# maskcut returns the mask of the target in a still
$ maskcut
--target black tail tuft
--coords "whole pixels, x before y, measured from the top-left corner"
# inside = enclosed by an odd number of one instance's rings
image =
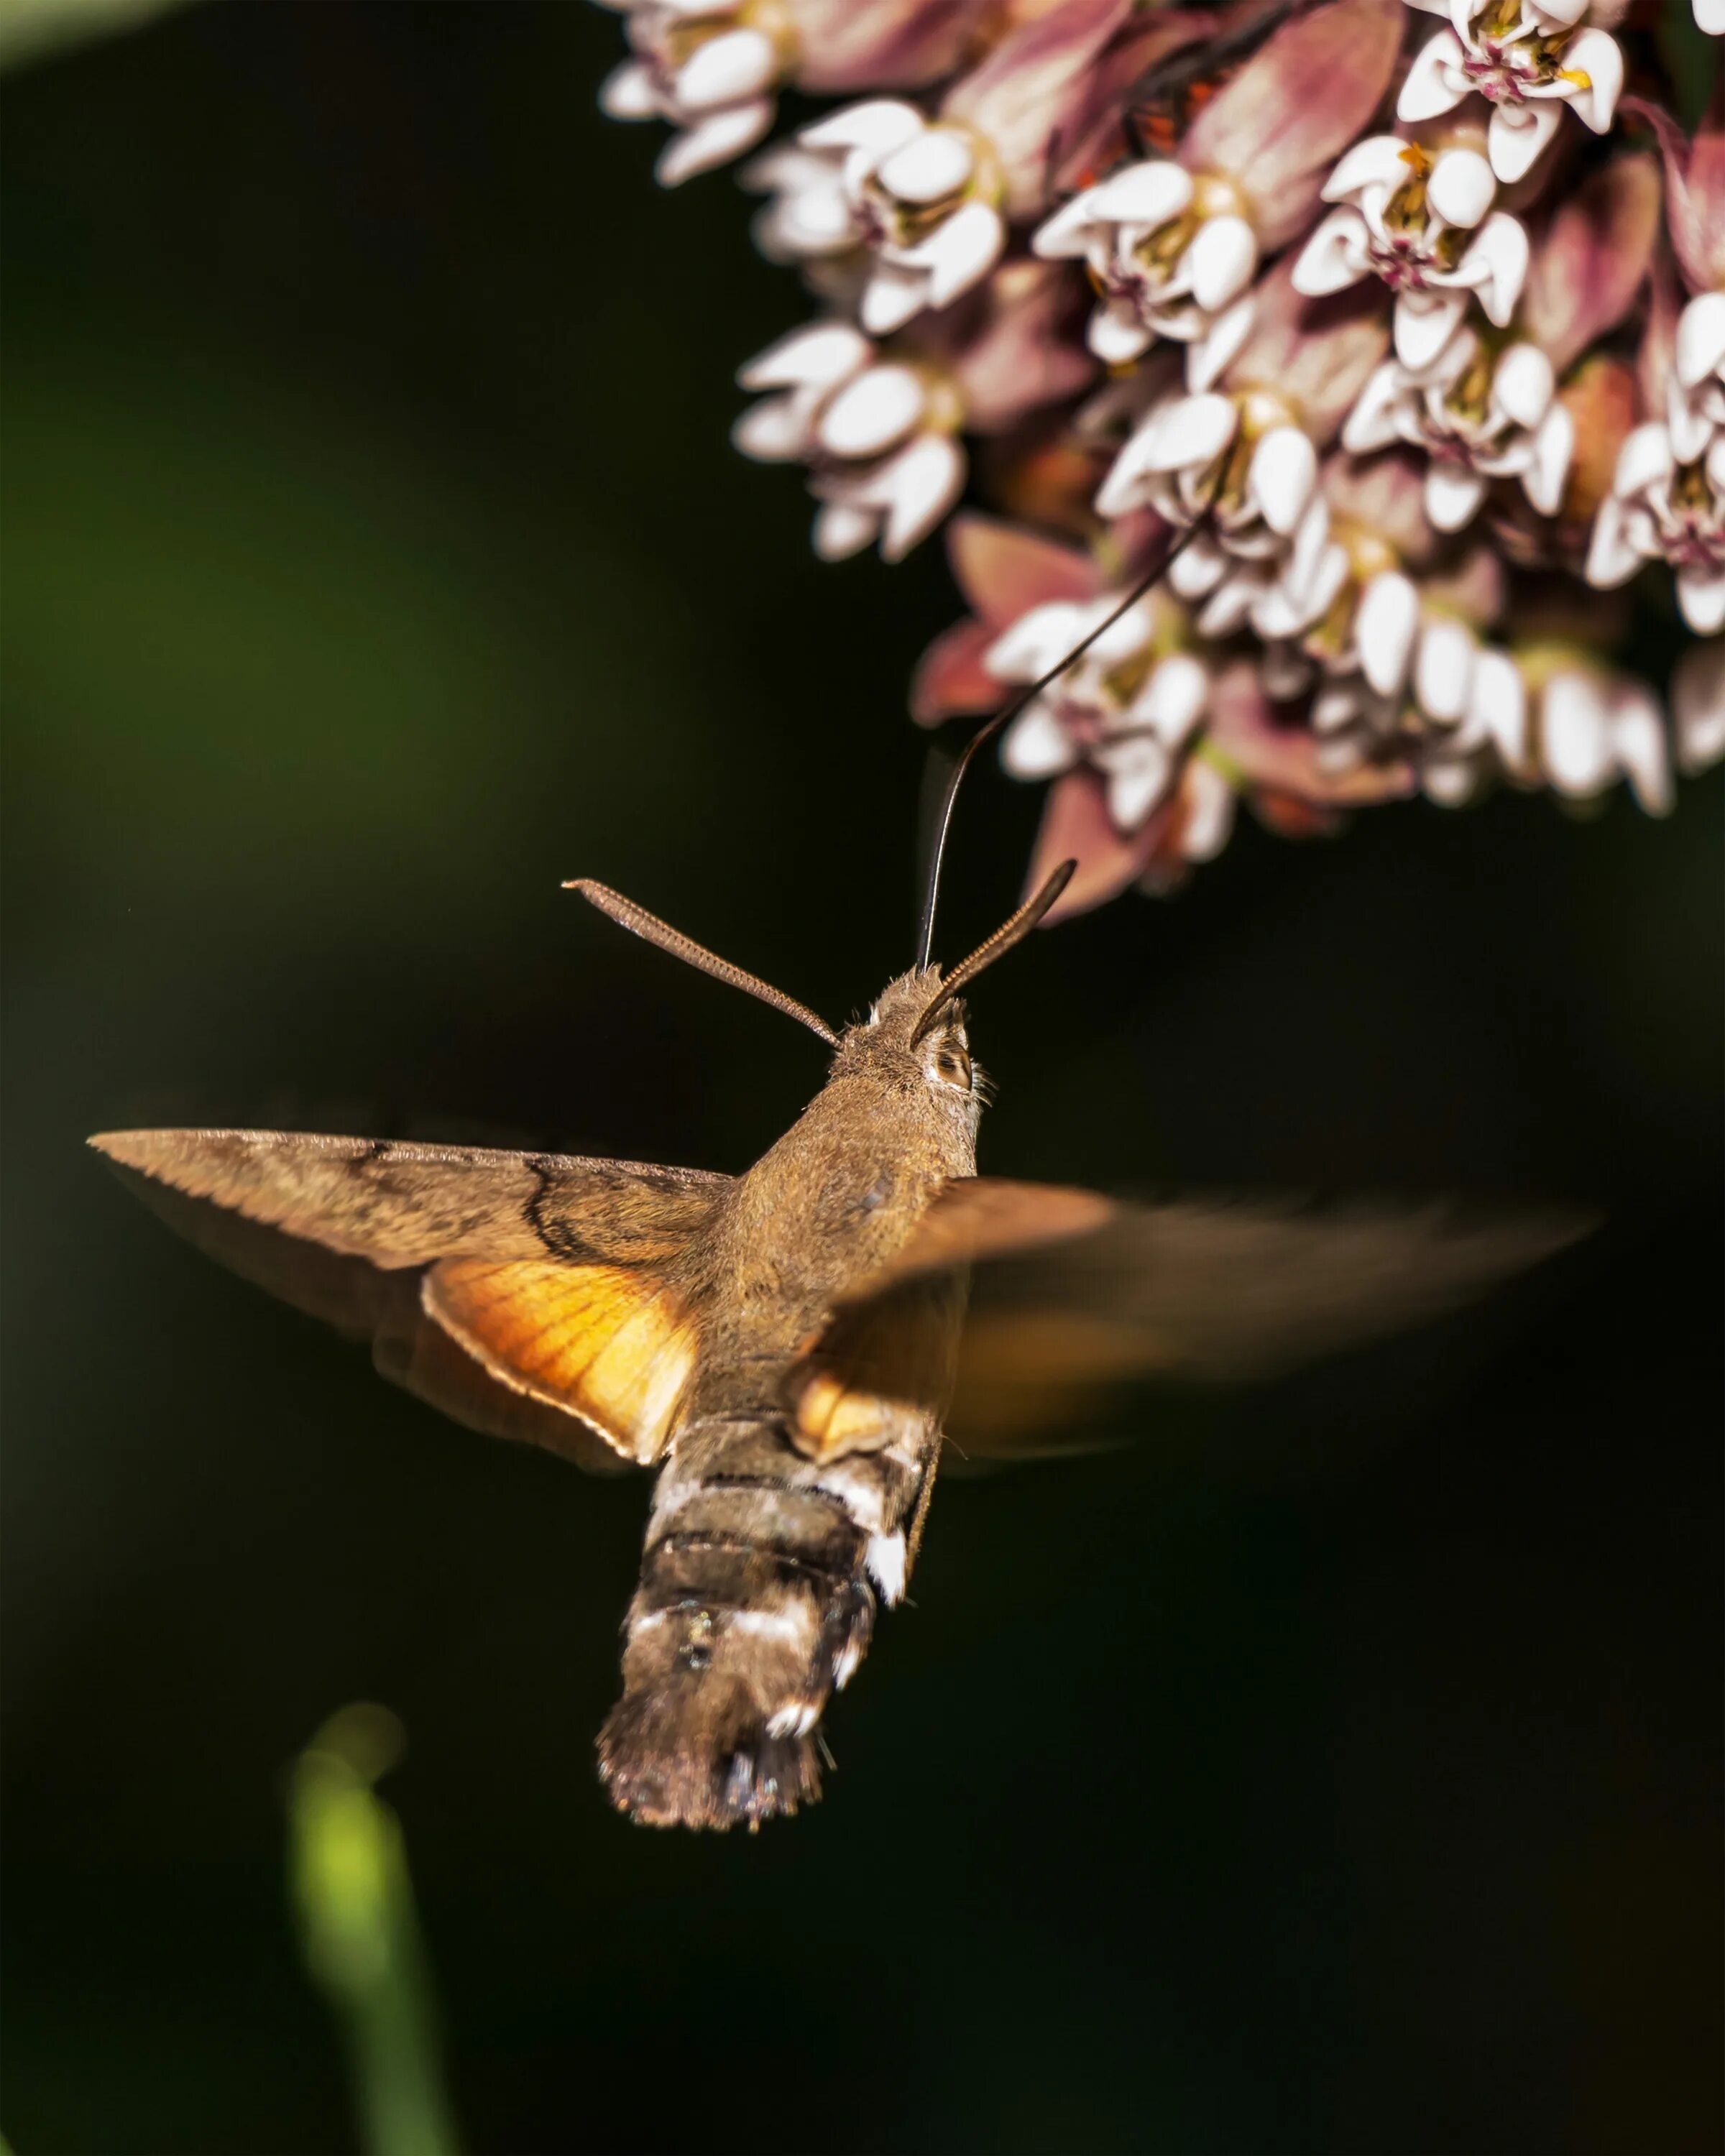
[[[819,1762],[812,1733],[773,1733],[764,1724],[747,1686],[727,1687],[718,1698],[711,1680],[700,1686],[665,1688],[628,1694],[613,1711],[601,1730],[598,1744],[600,1778],[614,1804],[638,1824],[725,1830],[737,1824],[756,1828],[765,1820],[793,1812],[820,1794]]]

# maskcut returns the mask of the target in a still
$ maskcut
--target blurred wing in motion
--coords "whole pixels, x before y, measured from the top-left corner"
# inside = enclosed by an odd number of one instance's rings
[[[1288,1202],[1217,1199],[1113,1205],[1100,1227],[1039,1250],[977,1260],[948,1428],[959,1450],[983,1455],[1022,1455],[1082,1444],[1087,1419],[1109,1389],[1147,1377],[1199,1383],[1268,1380],[1327,1356],[1436,1318],[1577,1240],[1593,1223],[1577,1214],[1468,1218],[1456,1208],[1356,1204],[1326,1211]]]
[[[842,1299],[848,1303],[861,1303],[901,1281],[991,1258],[1014,1255],[1093,1234],[1120,1213],[1116,1202],[1086,1189],[985,1177],[951,1178],[942,1184],[889,1264],[858,1282]]]
[[[652,1457],[659,1446],[677,1363],[694,1352],[690,1297],[674,1293],[666,1277],[710,1222],[729,1178],[670,1168],[560,1156],[274,1132],[167,1130],[110,1133],[91,1139],[153,1211],[218,1262],[347,1335],[372,1341],[379,1372],[471,1429],[547,1445],[588,1468]]]

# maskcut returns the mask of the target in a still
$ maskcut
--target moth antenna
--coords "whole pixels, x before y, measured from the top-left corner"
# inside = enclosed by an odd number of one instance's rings
[[[963,987],[1028,935],[1055,903],[1076,870],[1077,861],[1070,858],[1059,865],[1030,899],[944,978],[918,1020],[911,1035],[911,1047],[921,1043],[941,1013]]]
[[[808,1027],[829,1045],[837,1045],[837,1033],[808,1007],[787,994],[703,947],[626,897],[592,879],[575,879],[565,882],[562,888],[577,891],[593,906],[621,926],[669,953],[729,985],[742,989]]]
[[[966,773],[978,750],[1002,730],[1157,584],[1201,528],[1204,519],[1200,516],[1160,552],[1159,557],[1103,620],[1081,639],[1062,658],[973,733],[959,756],[947,779],[933,825],[932,851],[918,929],[916,963],[917,971],[926,971],[930,964],[941,871],[957,793]]]

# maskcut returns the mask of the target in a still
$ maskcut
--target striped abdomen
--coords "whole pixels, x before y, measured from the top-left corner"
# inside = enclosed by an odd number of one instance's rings
[[[848,1682],[869,1645],[877,1602],[901,1597],[937,1454],[940,1430],[932,1416],[906,1414],[886,1445],[823,1464],[806,1459],[788,1442],[782,1415],[699,1419],[680,1431],[656,1486],[639,1588],[624,1622],[624,1695],[599,1734],[600,1773],[614,1803],[643,1823],[722,1828],[792,1811],[819,1795],[817,1724],[831,1693]]]

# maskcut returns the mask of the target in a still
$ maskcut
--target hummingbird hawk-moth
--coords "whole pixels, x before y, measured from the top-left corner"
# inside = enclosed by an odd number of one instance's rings
[[[210,1254],[295,1305],[369,1342],[381,1373],[473,1429],[540,1444],[580,1464],[657,1469],[639,1587],[625,1617],[622,1697],[598,1737],[600,1775],[614,1804],[638,1822],[720,1829],[793,1812],[819,1794],[819,1719],[865,1654],[878,1607],[901,1599],[924,1527],[945,1431],[967,1451],[1015,1449],[1078,1424],[1086,1394],[1133,1377],[1262,1378],[1445,1310],[1570,1239],[1567,1224],[1519,1219],[1465,1228],[1436,1211],[1355,1210],[1324,1218],[1289,1204],[1124,1203],[1090,1192],[978,1176],[974,1147],[988,1083],[972,1055],[962,989],[1034,927],[1071,873],[1069,862],[966,961],[942,974],[923,956],[844,1031],[595,883],[573,886],[624,926],[801,1020],[833,1050],[826,1084],[786,1134],[741,1176],[567,1156],[240,1130],[136,1130],[92,1139],[155,1208]]]

